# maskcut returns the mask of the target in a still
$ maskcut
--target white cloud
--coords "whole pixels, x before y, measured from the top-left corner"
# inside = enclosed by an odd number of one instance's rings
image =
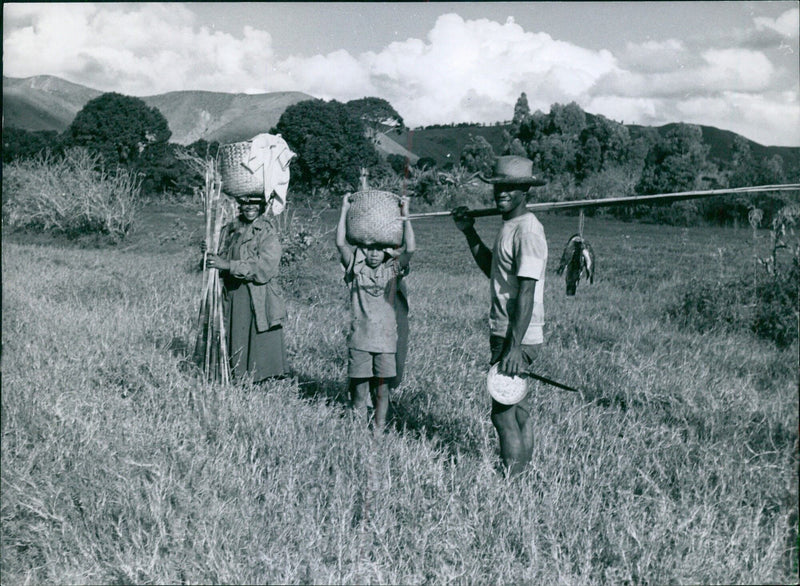
[[[721,91],[761,91],[767,88],[773,79],[774,67],[763,53],[744,49],[731,49],[715,50],[711,49],[702,54],[702,63],[694,67],[685,67],[680,62],[671,70],[649,74],[620,70],[612,72],[591,89],[594,95],[616,95],[628,97],[661,97],[714,94]]]
[[[272,58],[271,38],[268,33],[245,27],[241,38],[196,26],[193,13],[181,4],[142,3],[132,8],[124,5],[58,4],[4,5],[4,17],[19,21],[30,21],[30,25],[4,33],[4,74],[13,77],[24,77],[46,73],[55,75],[102,90],[112,90],[135,95],[147,95],[182,89],[202,89],[220,91],[239,91],[253,84],[253,79],[264,79],[263,63]]]
[[[472,121],[487,122],[511,118],[513,106],[522,91],[526,91],[532,108],[548,109],[553,102],[570,101],[588,90],[601,76],[615,68],[614,57],[607,51],[592,51],[553,39],[547,34],[526,32],[511,19],[502,24],[484,19],[465,21],[455,13],[439,17],[426,42],[415,39],[393,43],[379,53],[367,53],[364,57],[372,77],[379,81],[381,88],[397,97],[397,103],[391,102],[411,124]],[[465,109],[464,104],[481,102],[481,114]],[[424,102],[420,102],[420,94],[426,96]]]
[[[695,55],[688,50],[682,41],[675,39],[669,39],[664,41],[647,41],[643,43],[627,43],[624,50],[619,57],[620,66],[625,69],[645,73],[655,73],[671,71],[679,67],[695,64]]]
[[[752,45],[729,43],[701,47],[676,38],[627,44],[620,55],[588,49],[556,39],[543,32],[528,32],[511,19],[502,23],[486,19],[465,20],[455,13],[440,16],[425,38],[390,43],[379,51],[354,54],[342,49],[321,56],[276,58],[270,33],[247,26],[236,36],[202,27],[190,9],[180,4],[20,4],[4,4],[4,74],[17,78],[49,73],[102,90],[142,96],[187,89],[232,92],[302,91],[319,98],[346,101],[371,95],[387,99],[411,126],[464,121],[493,122],[511,118],[517,97],[524,91],[533,110],[548,111],[553,103],[577,102],[585,110],[629,123],[658,124],[681,121],[709,124],[736,131],[763,143],[800,145],[797,73],[774,66],[765,52]],[[792,9],[775,19],[755,17],[750,33],[786,37],[796,52],[799,10]]]
[[[800,9],[794,9],[786,11],[777,18],[773,19],[766,17],[757,17],[753,19],[757,30],[771,30],[775,31],[781,35],[791,38],[798,38],[800,35]]]

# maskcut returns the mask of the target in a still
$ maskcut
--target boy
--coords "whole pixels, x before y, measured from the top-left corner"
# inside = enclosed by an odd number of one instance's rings
[[[379,433],[385,425],[389,402],[390,383],[402,372],[402,364],[398,364],[398,358],[404,361],[404,352],[398,353],[398,312],[403,320],[406,316],[402,310],[405,306],[403,277],[409,273],[409,261],[415,249],[414,232],[408,220],[408,198],[401,198],[400,204],[403,221],[403,241],[399,249],[378,246],[352,247],[346,242],[346,216],[351,204],[349,193],[343,199],[336,239],[342,265],[346,270],[345,281],[350,285],[351,325],[348,337],[348,374],[351,405],[357,410],[369,409],[368,396],[374,410],[374,432]]]

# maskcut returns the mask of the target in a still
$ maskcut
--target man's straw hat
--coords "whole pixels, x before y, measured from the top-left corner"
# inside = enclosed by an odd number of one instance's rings
[[[533,162],[529,159],[522,157],[513,155],[496,157],[492,176],[488,177],[479,173],[479,178],[486,183],[495,184],[526,186],[540,186],[547,183],[532,174],[532,168]]]

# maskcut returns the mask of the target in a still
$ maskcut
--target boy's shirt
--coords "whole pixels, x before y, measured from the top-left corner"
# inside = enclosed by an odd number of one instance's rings
[[[530,324],[522,341],[523,344],[538,344],[543,342],[544,309],[543,305],[545,273],[548,251],[543,226],[532,213],[526,213],[518,217],[504,222],[495,242],[492,255],[491,276],[491,297],[490,326],[492,335],[507,337],[510,333],[510,324],[516,309],[519,288],[518,277],[532,278],[536,280],[533,309]]]
[[[351,266],[346,270],[345,281],[350,285],[351,307],[351,326],[348,338],[348,348],[371,352],[388,353],[395,353],[397,349],[397,325],[395,304],[401,302],[398,298],[398,288],[402,289],[402,277],[408,274],[408,266],[402,269],[397,258],[391,258],[373,269],[366,265],[364,254],[360,249],[356,249]]]

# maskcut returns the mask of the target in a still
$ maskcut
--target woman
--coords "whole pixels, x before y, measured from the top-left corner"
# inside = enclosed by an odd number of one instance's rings
[[[232,375],[236,378],[251,376],[255,382],[284,375],[289,371],[282,324],[286,317],[286,309],[277,280],[282,249],[271,214],[266,214],[267,204],[263,196],[252,195],[236,198],[239,205],[239,217],[224,227],[221,233],[219,255],[208,254],[206,268],[220,270],[223,281],[223,308]]]

